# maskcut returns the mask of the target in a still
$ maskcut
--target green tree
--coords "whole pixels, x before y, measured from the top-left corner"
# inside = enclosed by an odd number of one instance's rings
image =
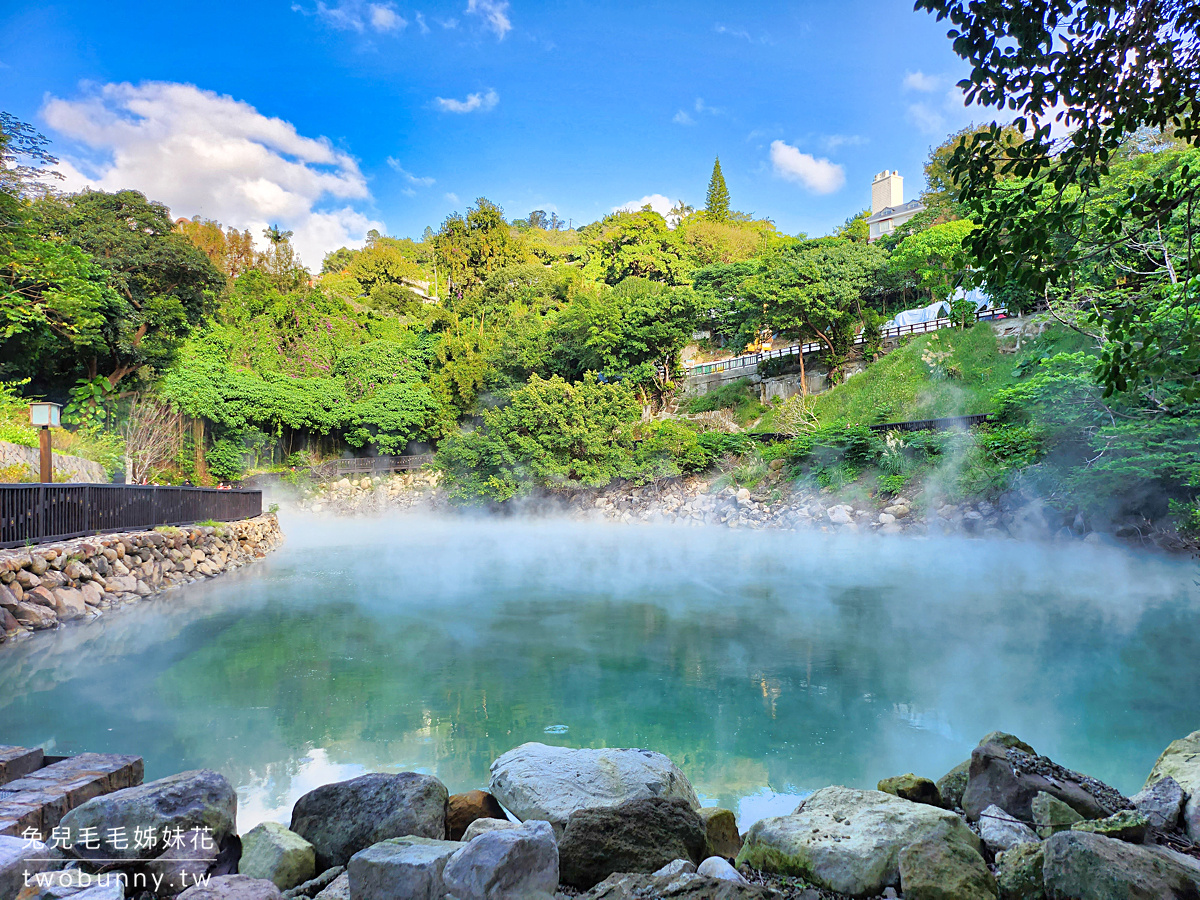
[[[130,374],[147,365],[161,372],[170,363],[181,342],[201,320],[225,285],[225,279],[204,253],[174,229],[169,210],[134,191],[107,192],[88,191],[60,198],[44,198],[33,203],[34,225],[42,240],[71,245],[86,253],[94,265],[108,272],[108,285],[125,302],[116,305],[106,293],[81,298],[73,314],[87,319],[91,337],[79,348],[89,379],[103,373],[114,387]]]
[[[972,288],[969,260],[964,243],[975,229],[974,222],[959,219],[943,223],[906,236],[893,251],[887,265],[894,275],[912,275],[920,289],[927,290],[932,301],[947,301],[960,284]]]
[[[437,462],[447,474],[447,490],[452,498],[462,501],[504,501],[531,493],[536,487],[559,489],[584,486],[599,487],[632,471],[632,427],[640,417],[641,407],[627,385],[601,383],[591,374],[574,385],[556,376],[544,380],[534,374],[526,385],[514,391],[505,405],[483,412],[481,427],[446,438],[438,447]]]
[[[713,221],[724,222],[729,218],[730,210],[730,201],[729,194],[721,168],[718,156],[715,160],[706,195],[705,216]]]
[[[589,258],[585,268],[585,275],[612,285],[631,277],[647,278],[673,285],[686,283],[688,266],[681,240],[668,228],[664,217],[647,206],[637,212],[621,212],[610,215],[602,221],[598,234],[589,241]]]
[[[1174,179],[1157,179],[1130,193],[1100,218],[1091,217],[1092,204],[1124,142],[1144,129],[1169,133],[1195,147],[1200,139],[1200,44],[1200,5],[1191,2],[1108,0],[1051,0],[1014,4],[1000,0],[918,0],[917,5],[950,20],[955,51],[972,66],[971,78],[961,83],[969,101],[1019,113],[1012,125],[1029,138],[1015,147],[1004,139],[1004,130],[996,123],[956,148],[947,165],[960,197],[981,227],[969,238],[970,250],[990,283],[1018,282],[1041,296],[1051,285],[1070,286],[1081,265],[1127,231],[1157,231],[1180,210],[1194,210],[1200,185],[1200,173],[1190,168]],[[1156,287],[1147,292],[1131,292],[1098,310],[1096,321],[1108,337],[1097,372],[1110,394],[1141,382],[1141,372],[1153,367],[1183,381],[1188,397],[1200,396],[1200,379],[1192,365],[1200,356],[1200,330],[1179,331],[1164,327],[1162,311],[1154,299],[1164,295]],[[1190,228],[1186,266],[1164,274],[1188,322],[1189,291],[1177,289],[1198,271]],[[1055,137],[1056,121],[1067,136]]]

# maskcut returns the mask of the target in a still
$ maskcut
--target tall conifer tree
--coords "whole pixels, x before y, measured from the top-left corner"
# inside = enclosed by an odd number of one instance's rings
[[[722,172],[718,156],[715,161],[706,196],[705,214],[711,221],[724,221],[728,219],[729,211],[729,193]]]

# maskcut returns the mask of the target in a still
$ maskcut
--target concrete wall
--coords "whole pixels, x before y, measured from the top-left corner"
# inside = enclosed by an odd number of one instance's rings
[[[67,475],[70,482],[81,483],[108,483],[110,479],[103,467],[98,463],[78,457],[54,452],[53,457],[54,472],[56,476]],[[26,465],[35,478],[39,475],[40,462],[39,449],[0,441],[0,468],[16,465]]]

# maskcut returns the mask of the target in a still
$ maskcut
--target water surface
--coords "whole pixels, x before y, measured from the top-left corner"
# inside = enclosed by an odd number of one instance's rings
[[[525,740],[573,746],[638,746],[666,752],[685,770],[706,802],[738,808],[743,828],[762,815],[791,811],[796,797],[830,783],[872,788],[881,777],[912,771],[936,778],[966,757],[981,735],[996,728],[1014,732],[1054,759],[1133,793],[1166,743],[1200,727],[1200,596],[1196,563],[1091,546],[857,537],[541,521],[412,518],[321,522],[289,517],[284,548],[246,570],[0,650],[0,743],[44,746],[55,753],[114,752],[144,755],[147,780],[199,766],[221,770],[239,789],[242,831],[265,819],[287,820],[295,798],[316,785],[373,770],[433,772],[454,792],[487,785],[489,762]]]

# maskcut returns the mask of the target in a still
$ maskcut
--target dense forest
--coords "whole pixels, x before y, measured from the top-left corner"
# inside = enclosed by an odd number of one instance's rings
[[[947,449],[932,439],[900,452],[863,428],[890,412],[802,398],[730,426],[693,414],[707,407],[679,397],[682,352],[719,357],[771,339],[817,341],[834,385],[851,362],[873,362],[883,354],[877,342],[853,343],[900,310],[943,300],[966,325],[974,318],[954,300],[959,290],[980,287],[1013,313],[1037,312],[1049,327],[977,401],[999,419],[983,436],[992,492],[1024,476],[1066,506],[1148,504],[1186,526],[1200,526],[1200,286],[1194,221],[1200,156],[1190,95],[1146,83],[1118,96],[1079,59],[1051,59],[1034,40],[1016,62],[996,66],[965,8],[930,1],[964,31],[958,52],[974,64],[980,103],[1032,110],[1011,125],[968,127],[929,151],[923,213],[877,242],[868,242],[865,210],[826,236],[783,235],[769,219],[735,210],[717,161],[702,210],[679,203],[666,217],[646,207],[573,228],[538,209],[517,220],[483,197],[414,240],[370,233],[363,248],[331,248],[317,267],[297,258],[288,232],[273,227],[258,236],[215,221],[183,218],[134,190],[69,194],[56,191],[51,147],[31,126],[5,114],[0,142],[0,440],[32,443],[23,410],[32,396],[61,401],[70,430],[58,444],[136,479],[200,483],[236,480],[251,470],[290,470],[323,456],[435,450],[453,497],[501,501],[536,490],[648,480],[704,469],[728,454],[757,453],[748,434],[788,426],[797,437],[786,451],[800,477],[826,452],[880,474],[879,489],[896,489]],[[922,350],[929,382],[961,380],[962,365]],[[1052,135],[1048,117],[1056,98],[1071,95],[1070,136]],[[737,386],[705,402],[738,408],[761,403]],[[1116,19],[1105,26],[1134,42],[1160,40]],[[1055,87],[1033,90],[1020,65]],[[1098,108],[1125,110],[1114,120],[1094,119]],[[1183,85],[1196,79],[1185,68],[1170,75]]]

